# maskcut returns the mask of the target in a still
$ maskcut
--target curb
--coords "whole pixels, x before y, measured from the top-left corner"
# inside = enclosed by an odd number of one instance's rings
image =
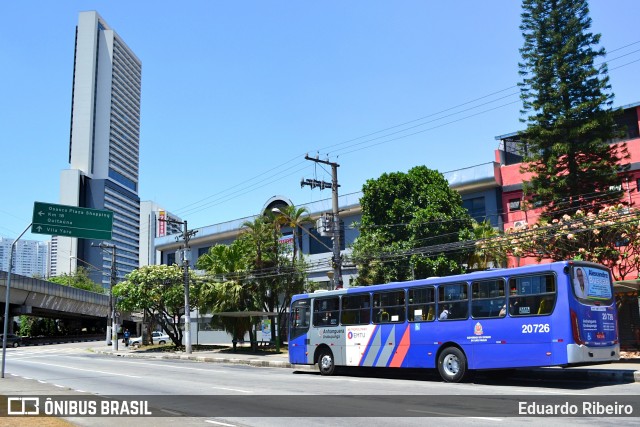
[[[572,381],[596,381],[614,383],[627,383],[640,382],[640,371],[615,369],[574,369],[552,368],[533,368],[531,369],[516,369],[517,373],[528,378],[534,376],[541,379]],[[290,368],[288,369],[316,371],[315,365],[300,365],[278,360],[250,359],[227,357],[206,356],[173,354],[160,354],[156,355],[135,353],[116,353],[93,348],[93,352],[114,357],[124,357],[148,359],[159,359],[190,360],[205,363],[221,363],[235,365],[245,365],[257,367]]]
[[[259,367],[264,367],[287,368],[299,370],[315,370],[314,365],[300,365],[294,364],[284,361],[278,361],[258,359],[248,359],[228,357],[204,356],[173,354],[168,354],[154,355],[134,353],[115,353],[98,349],[93,349],[92,351],[99,354],[108,355],[114,357],[124,357],[148,359],[162,359],[185,360],[207,363],[222,363],[236,365],[245,365]]]
[[[640,371],[615,369],[579,369],[547,368],[535,368],[530,370],[516,369],[520,373],[528,372],[532,373],[543,379],[573,381],[593,381],[613,383],[629,383],[640,382]]]

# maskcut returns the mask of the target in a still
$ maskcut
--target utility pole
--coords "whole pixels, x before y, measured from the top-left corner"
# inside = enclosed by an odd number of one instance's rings
[[[102,250],[109,249],[111,250],[111,261],[109,295],[109,309],[108,319],[112,320],[107,322],[107,329],[111,331],[110,338],[113,352],[118,350],[118,340],[117,317],[115,313],[115,305],[113,299],[113,287],[117,284],[116,255],[116,245],[102,242],[98,245]],[[109,343],[109,337],[107,337],[107,346]]]
[[[184,322],[185,352],[187,355],[192,353],[191,335],[190,330],[191,330],[189,286],[189,259],[188,254],[190,250],[189,243],[190,238],[197,233],[197,230],[188,231],[187,221],[179,221],[166,218],[168,219],[158,219],[161,221],[183,225],[184,229],[182,236],[184,240],[184,244],[182,257],[184,272],[184,291],[185,307]]]
[[[340,165],[337,163],[310,157],[306,154],[305,159],[318,163],[329,165],[332,169],[332,183],[308,179],[301,181],[301,188],[308,184],[312,189],[318,187],[322,190],[326,188],[331,188],[332,192],[332,235],[333,247],[332,266],[333,272],[332,285],[332,289],[339,289],[343,287],[342,270],[341,266],[342,262],[340,247],[340,226],[338,200],[338,184],[337,169]]]

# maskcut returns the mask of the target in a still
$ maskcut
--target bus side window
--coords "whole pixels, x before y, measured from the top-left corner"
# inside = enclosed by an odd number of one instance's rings
[[[370,294],[367,293],[360,294],[346,295],[342,297],[342,305],[341,324],[347,325],[370,324]]]
[[[424,287],[408,288],[408,320],[411,322],[435,321],[435,288],[431,286]]]
[[[376,324],[381,323],[389,323],[404,322],[405,318],[405,297],[404,290],[395,290],[391,291],[377,292],[373,294],[374,308],[375,306],[373,322]]]
[[[304,300],[299,300],[293,303],[291,307],[290,329],[289,331],[290,339],[296,338],[309,331],[310,299]]]
[[[469,302],[468,293],[468,283],[461,283],[440,285],[438,289],[438,300],[439,320],[459,320],[468,318],[468,306]]]
[[[514,317],[527,316],[548,315],[552,313],[554,308],[557,295],[556,288],[555,276],[549,274],[509,278],[509,287],[511,291],[509,298],[509,314]]]
[[[505,297],[504,298],[505,288],[505,281],[502,279],[489,280],[476,282],[472,282],[472,318],[497,318],[506,316]]]

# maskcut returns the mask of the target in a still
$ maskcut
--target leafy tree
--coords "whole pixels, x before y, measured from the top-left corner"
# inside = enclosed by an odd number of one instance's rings
[[[63,334],[66,332],[55,319],[47,318],[41,318],[23,315],[21,315],[20,318],[19,334],[22,336],[32,337],[43,336],[54,336]]]
[[[49,278],[48,281],[59,284],[98,293],[105,293],[105,288],[102,286],[96,283],[89,277],[87,269],[83,267],[78,267],[74,273],[72,274],[63,273],[62,275]]]
[[[621,198],[622,191],[610,191],[621,183],[617,173],[619,166],[629,156],[625,145],[615,146],[606,142],[617,136],[611,105],[613,101],[606,62],[597,67],[594,62],[605,55],[604,48],[595,49],[601,35],[590,33],[591,21],[586,0],[523,0],[523,7],[521,28],[524,38],[524,45],[520,50],[523,59],[519,66],[523,80],[520,84],[523,103],[523,114],[528,114],[526,121],[528,125],[523,137],[527,145],[522,170],[533,174],[530,180],[524,183],[524,192],[537,204],[545,207],[544,215],[549,218],[559,218],[565,213],[575,212],[581,207],[594,211],[604,203],[612,203]]]
[[[561,218],[548,221],[543,219],[539,223],[511,229],[502,237],[497,237],[486,245],[493,246],[500,246],[512,256],[533,257],[540,261],[544,259],[560,260],[577,259],[599,263],[611,268],[614,280],[630,279],[640,277],[640,209],[625,207],[622,204],[603,208],[596,213],[579,210],[573,215],[565,215]]]
[[[279,329],[278,334],[281,338],[286,335],[286,310],[290,303],[293,295],[304,291],[306,265],[303,258],[301,248],[302,244],[301,237],[301,231],[304,225],[312,222],[307,208],[292,205],[279,208],[280,212],[273,219],[278,235],[282,235],[280,227],[286,227],[292,229],[293,239],[293,250],[290,258],[288,253],[282,253],[283,245],[278,245],[277,248],[278,265],[283,267],[280,272],[278,283],[275,287],[278,293],[278,298],[271,301],[272,310],[278,312],[278,323]],[[277,297],[272,292],[272,297]]]
[[[300,258],[302,255],[302,251],[298,252],[298,248],[301,247],[301,235],[300,230],[303,225],[311,222],[308,210],[306,207],[299,208],[295,206],[291,205],[279,209],[280,213],[276,215],[275,221],[282,226],[291,228],[293,235],[293,260],[296,260],[299,252]]]
[[[471,230],[472,219],[463,207],[460,195],[451,189],[441,173],[419,165],[404,173],[385,173],[380,178],[368,180],[363,187],[361,233],[353,245],[353,258],[358,265],[359,274],[358,283],[364,285],[432,276],[442,276],[461,272],[468,255],[460,251],[448,252],[447,247],[460,240],[462,234]]]
[[[177,265],[150,265],[139,268],[126,275],[126,280],[114,286],[113,291],[114,296],[117,300],[117,306],[123,310],[134,311],[141,310],[147,319],[154,319],[169,336],[176,346],[182,346],[183,330],[172,320],[184,314],[184,271]],[[190,292],[194,297],[200,295],[195,288],[192,276],[190,282]],[[196,298],[190,298],[190,310],[200,302]],[[149,325],[148,335],[151,336],[151,325]]]
[[[213,276],[203,285],[201,309],[212,313],[254,311],[259,311],[262,302],[255,290],[255,285],[245,278],[249,266],[250,254],[252,248],[249,240],[238,239],[230,245],[216,245],[198,259],[197,264],[198,268],[204,269]],[[234,342],[242,339],[249,332],[250,341],[254,342],[255,338],[250,317],[223,316],[215,319],[228,333],[232,334]]]
[[[503,266],[506,262],[506,253],[500,246],[492,245],[492,240],[500,235],[500,232],[494,228],[488,220],[480,223],[473,221],[473,228],[471,233],[471,237],[475,242],[475,250],[471,253],[467,262],[468,268],[478,270],[484,270],[488,268]]]
[[[262,311],[278,313],[279,334],[281,338],[286,330],[286,309],[293,294],[302,292],[304,288],[304,262],[295,255],[292,257],[284,251],[279,242],[282,224],[304,223],[304,209],[282,210],[291,216],[285,222],[281,215],[271,215],[259,216],[253,221],[248,221],[243,224],[244,229],[239,238],[230,245],[217,245],[211,248],[208,253],[200,257],[197,263],[198,268],[206,270],[211,275],[203,285],[202,309],[215,313],[220,312]],[[255,339],[250,319],[246,317],[223,317],[219,321],[226,331],[233,334],[235,340],[241,339],[246,333],[250,334],[251,341]]]

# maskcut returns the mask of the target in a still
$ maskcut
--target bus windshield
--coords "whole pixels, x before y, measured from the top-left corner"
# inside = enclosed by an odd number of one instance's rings
[[[608,271],[603,269],[590,266],[579,265],[575,265],[572,270],[572,281],[574,293],[579,302],[591,304],[596,301],[607,303],[611,303],[613,294],[612,289],[612,284],[610,275]]]

